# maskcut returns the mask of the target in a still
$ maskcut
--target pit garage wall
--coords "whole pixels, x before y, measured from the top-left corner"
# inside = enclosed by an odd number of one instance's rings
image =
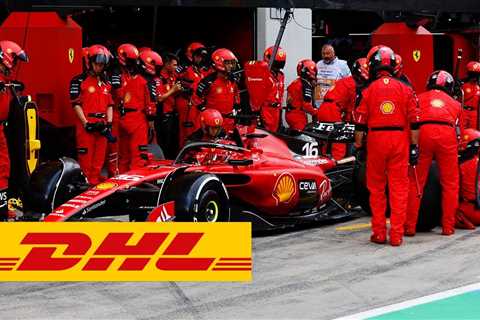
[[[291,17],[287,25],[280,46],[287,51],[287,59],[286,66],[284,70],[285,76],[285,91],[288,85],[296,78],[296,66],[298,61],[302,59],[310,59],[312,55],[312,30],[310,29],[312,24],[312,9],[294,9],[295,22]],[[263,53],[266,48],[274,44],[280,27],[281,19],[284,14],[284,10],[280,13],[277,9],[269,8],[257,8],[257,20],[256,24],[257,28],[257,59],[263,59]],[[279,17],[277,19],[270,17]]]

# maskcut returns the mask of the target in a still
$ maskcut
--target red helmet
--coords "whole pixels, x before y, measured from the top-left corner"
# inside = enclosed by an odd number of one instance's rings
[[[108,64],[110,60],[113,56],[112,55],[108,49],[102,45],[93,45],[88,48],[88,56],[90,64],[93,63],[102,63],[106,65]]]
[[[369,65],[369,70],[371,75],[376,76],[378,72],[384,70],[393,73],[395,66],[395,55],[392,49],[388,47],[384,46],[380,46],[377,50],[373,52],[369,52],[370,58],[368,59]]]
[[[220,132],[221,132],[223,123],[223,117],[222,115],[218,110],[214,109],[205,109],[200,115],[200,120],[203,130],[207,133],[212,137],[217,137]]]
[[[371,48],[367,54],[366,58],[368,62],[373,54],[379,50],[381,48],[386,46],[384,45],[376,45]]]
[[[480,62],[474,61],[470,61],[467,65],[467,71],[470,73],[480,73]]]
[[[28,57],[23,49],[16,43],[12,41],[5,40],[0,42],[0,60],[5,67],[10,70],[14,67],[17,60],[20,59],[21,61],[28,62]]]
[[[283,69],[285,65],[286,61],[286,51],[280,47],[279,46],[272,66],[276,69]],[[274,48],[274,46],[271,46],[264,51],[264,56],[263,61],[270,63],[270,60],[272,56]]]
[[[219,71],[224,71],[226,70],[225,66],[225,62],[230,61],[234,62],[235,64],[238,63],[238,60],[231,50],[230,52],[230,50],[223,48],[214,51],[211,56],[214,68]]]
[[[358,58],[354,63],[352,67],[352,74],[355,78],[363,81],[367,81],[369,78],[369,72],[368,68],[367,59],[365,58]]]
[[[145,72],[151,75],[154,75],[159,72],[159,68],[163,65],[163,61],[160,55],[154,51],[150,50],[146,50],[142,52],[141,52],[139,56],[141,64],[142,67]]]
[[[429,90],[434,89],[438,89],[446,92],[447,94],[452,95],[454,91],[454,79],[451,74],[446,71],[442,70],[437,70],[432,73],[429,77],[427,81],[427,89]]]
[[[127,59],[136,60],[139,58],[139,51],[134,45],[127,43],[120,45],[117,49],[117,55],[119,63],[123,66],[126,66],[127,62]]]
[[[403,74],[403,62],[402,58],[399,54],[395,54],[395,64],[394,71],[393,71],[395,76],[397,77],[401,77]]]
[[[463,150],[471,149],[480,147],[480,131],[470,128],[464,130],[464,133],[460,143],[460,149]]]
[[[201,43],[197,42],[193,42],[188,46],[186,50],[185,55],[190,62],[193,62],[193,55],[198,52],[199,53],[207,54],[206,47]]]
[[[317,76],[317,68],[316,63],[312,60],[309,59],[305,59],[300,61],[297,65],[297,75],[301,77],[302,78],[309,80],[316,80]]]

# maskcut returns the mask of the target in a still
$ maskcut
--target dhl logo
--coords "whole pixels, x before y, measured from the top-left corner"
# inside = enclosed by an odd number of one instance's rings
[[[0,231],[5,236],[6,242],[0,249],[0,281],[250,281],[252,269],[251,250],[251,227],[249,223],[116,223],[98,222],[96,223],[0,223]]]

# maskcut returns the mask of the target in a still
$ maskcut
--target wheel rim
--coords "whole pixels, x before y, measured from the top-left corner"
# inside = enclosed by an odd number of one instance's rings
[[[208,202],[205,207],[205,217],[207,222],[216,222],[218,218],[219,214],[219,207],[216,201],[211,200],[211,201]]]

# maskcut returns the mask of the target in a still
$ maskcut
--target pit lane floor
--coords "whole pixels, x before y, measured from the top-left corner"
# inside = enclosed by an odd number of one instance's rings
[[[404,246],[397,248],[369,243],[368,216],[359,218],[342,223],[253,238],[254,273],[252,283],[185,283],[181,282],[159,283],[1,283],[0,288],[0,319],[238,319],[331,319],[350,315],[478,282],[480,277],[478,264],[480,260],[479,239],[480,230],[470,231],[458,230],[453,237],[440,236],[440,230],[405,239]]]

